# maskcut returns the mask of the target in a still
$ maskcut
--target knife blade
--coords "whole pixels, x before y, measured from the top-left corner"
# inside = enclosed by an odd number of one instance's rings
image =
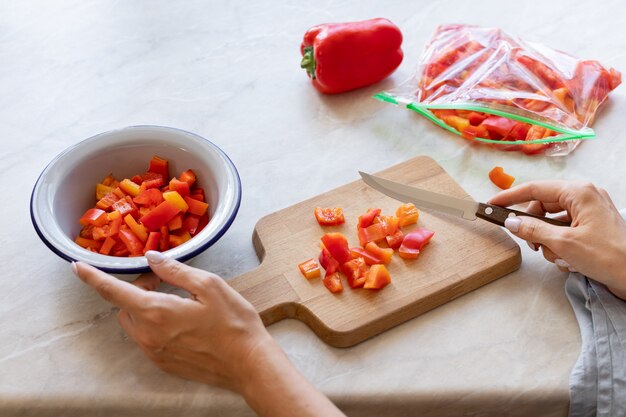
[[[468,220],[474,220],[480,218],[503,227],[507,217],[520,216],[526,216],[533,217],[557,226],[569,226],[570,223],[557,220],[503,207],[482,203],[438,193],[399,183],[359,171],[360,176],[367,185],[392,198],[407,203],[412,203],[420,207],[435,210]]]

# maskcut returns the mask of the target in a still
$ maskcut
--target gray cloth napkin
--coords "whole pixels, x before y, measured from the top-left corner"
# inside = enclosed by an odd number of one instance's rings
[[[566,281],[565,290],[579,324],[582,341],[581,352],[570,376],[570,417],[611,417],[626,416],[626,302],[612,295],[605,286],[578,273],[571,273]],[[620,212],[626,219],[626,209]]]

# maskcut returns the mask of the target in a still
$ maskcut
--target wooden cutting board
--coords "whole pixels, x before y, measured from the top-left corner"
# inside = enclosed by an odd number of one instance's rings
[[[307,259],[318,258],[320,237],[327,232],[337,231],[345,234],[351,246],[358,246],[356,227],[358,217],[371,207],[380,207],[383,213],[393,215],[401,203],[382,194],[358,180],[264,217],[257,223],[253,235],[253,242],[261,264],[257,269],[227,281],[256,307],[266,326],[289,317],[305,322],[324,342],[337,347],[346,347],[356,344],[518,269],[521,263],[520,247],[499,227],[482,220],[470,221],[421,209],[418,224],[402,229],[407,230],[420,226],[435,231],[435,235],[416,260],[405,260],[394,254],[392,262],[387,266],[393,282],[381,291],[359,289],[353,290],[344,282],[344,291],[336,296],[325,288],[321,279],[306,280],[296,266]],[[421,156],[401,163],[376,174],[387,179],[462,198],[471,198],[432,158]],[[316,207],[343,207],[346,223],[340,226],[322,227],[316,221],[312,210]]]

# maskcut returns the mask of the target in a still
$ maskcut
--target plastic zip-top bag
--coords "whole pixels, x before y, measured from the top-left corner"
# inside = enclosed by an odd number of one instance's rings
[[[595,60],[581,60],[539,44],[524,41],[509,35],[499,29],[464,25],[445,25],[439,27],[422,55],[416,77],[393,91],[379,93],[375,97],[383,101],[400,104],[426,117],[438,125],[469,140],[490,144],[500,150],[521,151],[527,154],[565,155],[571,152],[581,140],[594,137],[595,133],[590,127],[600,106],[607,98],[609,93],[621,83],[621,74],[612,68],[608,70]]]

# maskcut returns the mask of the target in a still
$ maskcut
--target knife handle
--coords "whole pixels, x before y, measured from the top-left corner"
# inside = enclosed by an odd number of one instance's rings
[[[511,209],[499,206],[482,203],[479,203],[478,209],[475,216],[500,226],[504,226],[504,222],[508,217],[519,216],[526,216],[535,218],[556,226],[570,226],[571,222],[566,222],[546,217],[535,215],[521,211]]]

